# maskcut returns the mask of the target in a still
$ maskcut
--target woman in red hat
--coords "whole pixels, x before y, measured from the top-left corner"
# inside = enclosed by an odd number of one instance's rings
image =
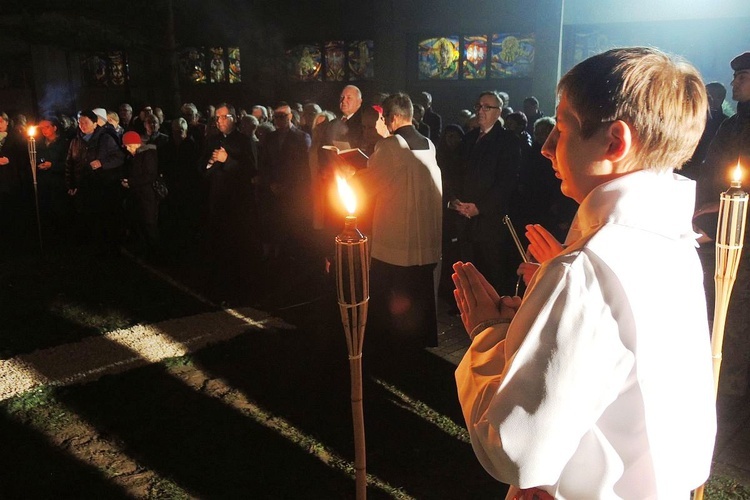
[[[134,131],[128,131],[123,136],[123,145],[129,153],[125,168],[126,175],[121,181],[122,186],[128,191],[127,198],[127,208],[128,220],[136,252],[146,257],[153,257],[158,248],[159,239],[158,224],[159,199],[154,189],[154,183],[158,178],[158,160],[157,149],[155,145],[143,144],[140,135]]]

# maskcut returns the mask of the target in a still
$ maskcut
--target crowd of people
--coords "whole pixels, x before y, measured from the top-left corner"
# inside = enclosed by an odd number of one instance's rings
[[[334,113],[313,102],[287,102],[238,108],[226,102],[208,106],[201,113],[193,103],[185,103],[177,116],[166,119],[161,108],[144,105],[135,113],[130,104],[43,116],[37,120],[37,192],[44,243],[93,242],[115,254],[121,245],[148,259],[161,259],[170,246],[201,240],[217,274],[228,276],[219,286],[229,289],[243,286],[243,264],[297,256],[283,254],[312,249],[324,260],[329,257],[325,245],[339,227],[344,213],[334,188],[334,174],[352,175],[321,151],[325,144],[360,149],[368,156],[396,130],[387,126],[386,93],[364,97],[358,87],[350,85],[341,90],[339,109]],[[421,92],[409,105],[408,124],[432,145],[441,185],[441,221],[436,266],[441,255],[475,260],[497,286],[509,291],[516,282],[515,268],[520,258],[511,248],[502,216],[509,213],[520,229],[526,221],[540,221],[564,234],[576,207],[557,190],[558,182],[539,150],[555,119],[543,116],[534,97],[525,99],[524,106],[539,122],[538,136],[524,113],[509,108],[507,93],[493,91],[480,95],[474,108],[461,113],[462,121],[444,126],[428,92]],[[3,217],[4,246],[11,251],[17,238],[34,233],[34,191],[27,145],[30,125],[23,115],[0,114],[0,163],[0,202],[4,213],[22,214],[16,217]],[[364,185],[361,224],[365,231],[378,231],[371,225],[375,208],[374,191]],[[442,273],[442,293],[450,298],[449,268]],[[250,256],[242,259],[224,258],[238,255]]]

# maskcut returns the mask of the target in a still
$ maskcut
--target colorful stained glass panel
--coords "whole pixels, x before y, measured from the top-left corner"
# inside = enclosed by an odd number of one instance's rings
[[[535,42],[534,35],[522,36],[507,34],[492,34],[491,59],[491,68],[490,78],[497,78],[531,77],[533,69],[535,50]]]
[[[207,83],[207,77],[205,56],[204,49],[200,48],[187,48],[180,53],[180,74],[183,81],[199,84]]]
[[[426,39],[419,42],[419,72],[418,76],[420,80],[456,80],[458,76],[459,46],[459,36],[451,36],[449,37],[439,37]]]
[[[228,63],[229,61],[228,69],[229,73],[228,74],[229,84],[237,83],[241,83],[240,47],[228,47],[227,54],[228,52]]]
[[[212,47],[210,50],[211,57],[210,66],[210,83],[224,83],[226,80],[226,72],[224,58],[224,47]]]
[[[463,36],[463,43],[462,77],[465,79],[484,79],[487,75],[488,45],[488,38],[485,34],[478,36]]]
[[[348,53],[349,81],[362,80],[370,80],[374,79],[374,40],[361,40],[349,42]]]
[[[325,75],[325,81],[344,81],[346,65],[345,57],[346,57],[344,41],[329,41],[324,43]]]
[[[290,76],[293,80],[302,82],[313,81],[321,81],[322,57],[319,45],[303,44],[294,47],[287,52],[289,66]]]

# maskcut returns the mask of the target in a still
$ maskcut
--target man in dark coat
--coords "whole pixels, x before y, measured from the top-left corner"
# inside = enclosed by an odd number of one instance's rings
[[[503,223],[503,218],[508,212],[511,196],[517,182],[520,165],[520,140],[511,132],[504,129],[498,120],[502,109],[502,100],[493,90],[481,93],[475,108],[480,126],[465,135],[463,145],[463,168],[461,178],[455,192],[449,194],[450,206],[459,216],[458,227],[461,257],[464,262],[471,261],[488,279],[499,292],[507,295],[512,294],[515,282],[515,270],[520,260],[508,232]]]
[[[252,179],[257,172],[253,142],[236,128],[236,116],[234,107],[228,104],[221,104],[216,107],[216,117],[219,133],[206,138],[204,150],[199,162],[204,171],[207,187],[207,204],[208,246],[209,258],[214,264],[216,292],[224,297],[231,296],[247,283],[243,278],[248,265],[255,259],[253,241],[255,222],[257,215]]]
[[[428,92],[425,91],[420,94],[420,103],[424,108],[424,113],[422,121],[429,127],[430,134],[429,137],[434,144],[438,144],[440,135],[442,130],[442,117],[432,109],[432,95]]]
[[[284,245],[288,248],[302,248],[305,236],[311,227],[310,210],[310,187],[311,183],[308,156],[311,140],[309,135],[296,127],[291,122],[292,114],[290,106],[286,103],[281,103],[274,108],[273,121],[276,130],[268,135],[261,157],[261,198],[263,206],[264,240],[268,246],[264,251],[278,254],[281,241],[294,242],[290,245]]]

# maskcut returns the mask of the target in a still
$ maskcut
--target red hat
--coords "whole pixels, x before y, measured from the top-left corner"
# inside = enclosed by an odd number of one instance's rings
[[[122,144],[126,146],[133,144],[143,144],[140,136],[137,132],[133,131],[128,131],[123,135],[122,140]]]

